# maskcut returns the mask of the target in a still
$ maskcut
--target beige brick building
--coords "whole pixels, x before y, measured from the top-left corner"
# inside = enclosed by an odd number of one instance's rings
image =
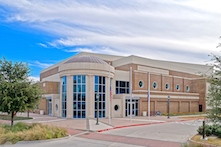
[[[38,114],[40,110],[44,110],[44,114],[60,117],[75,118],[95,118],[97,112],[96,95],[99,95],[99,117],[104,117],[108,118],[109,114],[109,94],[110,90],[109,83],[111,82],[112,99],[110,105],[111,117],[126,117],[130,115],[130,104],[133,107],[132,112],[132,116],[142,116],[144,111],[148,111],[147,93],[148,91],[148,74],[150,71],[150,111],[159,111],[162,113],[167,113],[168,109],[166,104],[169,96],[170,96],[170,113],[181,112],[193,112],[204,111],[206,108],[206,103],[205,98],[207,90],[207,84],[205,79],[200,77],[200,73],[210,74],[212,71],[210,66],[194,64],[183,63],[155,60],[134,56],[121,56],[87,53],[82,52],[41,71],[40,75],[40,79],[45,98],[40,101]],[[130,67],[132,67],[132,85],[133,99],[130,103],[130,89],[129,87],[130,81],[129,77],[130,73]],[[109,81],[109,69],[110,73],[111,81]]]

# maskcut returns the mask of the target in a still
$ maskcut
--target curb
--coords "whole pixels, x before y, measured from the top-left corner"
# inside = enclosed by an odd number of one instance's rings
[[[208,147],[221,147],[219,146],[206,143],[199,142],[191,140],[191,138],[189,138],[189,141],[195,143],[202,145],[206,145]],[[194,134],[194,136],[195,136],[195,135]]]
[[[68,134],[68,136],[60,138],[47,139],[43,140],[39,140],[27,141],[19,141],[16,143],[14,144],[23,144],[36,143],[48,142],[60,140],[64,139],[68,139],[72,136]]]
[[[181,122],[185,121],[200,120],[205,120],[203,119],[186,119],[188,120],[183,120],[173,121],[161,122],[149,123],[139,124],[131,125],[123,126],[115,127],[107,129],[99,130],[96,132],[103,132],[107,131],[112,130],[123,128],[131,127],[138,126],[151,125],[156,124],[160,124],[174,122]]]

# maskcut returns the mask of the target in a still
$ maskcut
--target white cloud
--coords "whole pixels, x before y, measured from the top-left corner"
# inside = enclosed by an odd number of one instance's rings
[[[42,68],[46,68],[53,65],[54,64],[48,63],[42,63],[38,61],[32,61],[28,63],[30,64],[28,65]]]
[[[43,46],[41,47],[47,48],[47,45],[42,43],[38,43],[38,45]]]
[[[221,27],[221,10],[219,7],[221,2],[218,0],[188,0],[184,1],[170,0],[150,0],[146,1],[140,0],[120,0],[105,1],[97,0],[93,1],[65,0],[50,1],[36,0],[22,0],[18,1],[10,0],[0,0],[0,5],[2,5],[10,10],[6,19],[10,22],[24,22],[29,27],[52,34],[58,38],[48,43],[39,43],[42,47],[53,46],[62,49],[66,52],[79,52],[83,51],[90,52],[110,54],[127,55],[133,54],[149,58],[169,60],[184,62],[204,63],[209,58],[206,56],[212,52],[218,54],[220,50],[215,47],[218,45]],[[47,64],[34,63],[37,65],[47,67]]]
[[[36,82],[40,81],[40,77],[31,76],[27,78],[30,78],[28,79],[33,81]]]

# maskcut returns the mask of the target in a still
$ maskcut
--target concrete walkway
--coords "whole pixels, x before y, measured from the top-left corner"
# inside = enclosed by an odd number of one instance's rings
[[[129,118],[115,118],[111,119],[111,124],[109,124],[109,119],[99,119],[99,125],[96,125],[96,119],[70,119],[53,117],[49,116],[30,113],[30,117],[35,118],[31,120],[15,121],[17,122],[36,123],[40,123],[62,127],[67,128],[68,134],[72,136],[68,138],[58,139],[51,140],[36,142],[20,142],[12,146],[20,147],[27,146],[47,146],[51,147],[75,145],[80,147],[87,146],[132,146],[130,147],[137,146],[164,147],[180,147],[183,142],[191,135],[196,133],[196,128],[202,123],[189,120],[184,120],[177,117],[171,117],[168,120],[166,116],[159,116],[151,117],[150,121],[147,117],[133,117],[131,122]],[[1,123],[10,123],[10,121],[6,121],[0,120]],[[27,114],[17,114],[17,116],[27,116]],[[102,130],[109,130],[107,131],[101,131],[104,133],[97,133]],[[140,127],[133,127],[138,126]]]
[[[145,125],[156,124],[171,122],[181,121],[184,119],[179,119],[178,117],[174,116],[170,117],[170,119],[167,118],[167,116],[154,116],[150,117],[150,120],[148,120],[148,117],[144,117],[140,116],[136,117],[133,117],[131,122],[129,117],[123,118],[112,118],[111,120],[111,124],[109,124],[109,119],[107,119],[103,118],[99,119],[99,125],[95,125],[96,123],[96,119],[70,119],[54,117],[46,115],[42,115],[31,113],[28,115],[34,119],[28,120],[15,121],[16,124],[16,122],[35,123],[40,123],[57,126],[59,127],[75,129],[77,130],[90,131],[96,132],[100,130],[108,130],[125,127]],[[18,113],[17,116],[22,117],[27,117],[27,113]],[[10,123],[10,121],[0,120],[0,123]]]

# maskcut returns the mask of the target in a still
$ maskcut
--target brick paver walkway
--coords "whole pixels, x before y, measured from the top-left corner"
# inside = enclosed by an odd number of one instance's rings
[[[74,135],[84,132],[82,131],[69,128],[67,128],[67,133],[70,135]]]
[[[122,136],[108,135],[96,133],[90,133],[86,134],[80,135],[78,137],[86,138],[91,139],[101,140],[115,142],[123,143],[128,144],[138,145],[152,147],[180,147],[181,145],[181,143],[171,142],[162,141],[146,139],[139,138],[127,137]]]

